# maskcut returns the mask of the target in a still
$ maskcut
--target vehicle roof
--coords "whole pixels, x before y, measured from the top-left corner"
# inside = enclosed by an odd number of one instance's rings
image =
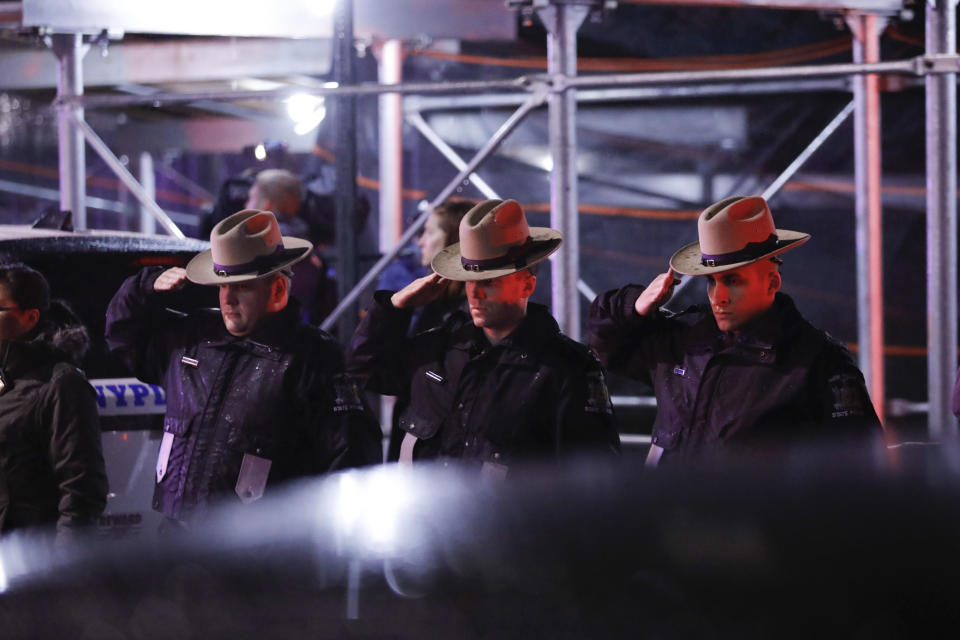
[[[68,253],[81,252],[85,253],[146,252],[200,252],[210,247],[208,242],[190,238],[181,239],[170,236],[146,234],[115,230],[89,230],[67,231],[33,228],[27,225],[0,225],[0,251],[6,250]]]

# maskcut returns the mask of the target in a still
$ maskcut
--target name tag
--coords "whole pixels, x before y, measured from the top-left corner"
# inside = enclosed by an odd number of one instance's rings
[[[185,356],[181,356],[181,363],[194,367],[198,367],[199,361],[196,359]]]
[[[678,366],[673,368],[673,373],[679,376],[684,376],[685,374],[685,368]]]
[[[262,497],[264,491],[272,461],[252,454],[244,454],[235,489],[236,494],[245,505]]]

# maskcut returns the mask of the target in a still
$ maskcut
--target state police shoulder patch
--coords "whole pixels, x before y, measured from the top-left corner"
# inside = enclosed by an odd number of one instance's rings
[[[355,378],[347,374],[337,374],[333,379],[334,394],[333,411],[339,413],[354,411],[363,411],[364,407],[359,386]]]
[[[833,404],[831,417],[835,418],[864,415],[864,408],[867,401],[863,393],[861,381],[858,376],[848,373],[842,373],[833,376],[829,379],[829,383],[833,398]]]
[[[604,375],[602,371],[591,371],[587,373],[586,384],[587,382],[586,399],[584,410],[590,413],[600,413],[608,415],[613,415],[613,410],[612,403],[606,383]]]

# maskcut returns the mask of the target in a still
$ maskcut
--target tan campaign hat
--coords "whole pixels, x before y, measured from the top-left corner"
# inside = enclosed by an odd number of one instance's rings
[[[670,266],[678,273],[689,275],[708,275],[744,266],[779,254],[801,245],[811,237],[809,233],[775,228],[772,215],[766,201],[761,197],[732,196],[713,204],[701,213],[698,220],[698,241],[684,246],[671,257]]]
[[[463,216],[459,229],[460,242],[446,247],[435,256],[431,264],[434,271],[445,278],[460,281],[487,280],[517,272],[541,261],[557,250],[562,242],[562,235],[558,231],[543,227],[529,227],[524,212],[515,200],[487,200],[479,203]]]
[[[213,228],[210,238],[211,248],[195,256],[186,266],[187,277],[192,282],[203,285],[216,285],[234,283],[263,277],[281,270],[307,257],[312,249],[312,244],[304,239],[282,236],[275,215],[269,211],[249,209],[234,214],[224,219]]]

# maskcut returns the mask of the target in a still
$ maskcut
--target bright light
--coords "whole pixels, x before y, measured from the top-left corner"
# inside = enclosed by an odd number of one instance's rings
[[[337,0],[312,0],[307,3],[308,10],[316,17],[321,18],[329,17],[333,12]]]
[[[398,541],[400,514],[410,501],[410,479],[405,470],[376,468],[362,474],[347,472],[340,476],[336,506],[336,518],[338,537],[342,542],[348,541],[370,552],[389,554],[394,551]]]
[[[317,127],[324,118],[326,114],[325,102],[323,97],[306,94],[297,94],[285,99],[288,114],[295,124],[294,130],[297,135],[304,135]]]
[[[254,153],[255,158],[259,161],[265,160],[267,156],[267,152],[265,144],[261,143],[255,146]]]

